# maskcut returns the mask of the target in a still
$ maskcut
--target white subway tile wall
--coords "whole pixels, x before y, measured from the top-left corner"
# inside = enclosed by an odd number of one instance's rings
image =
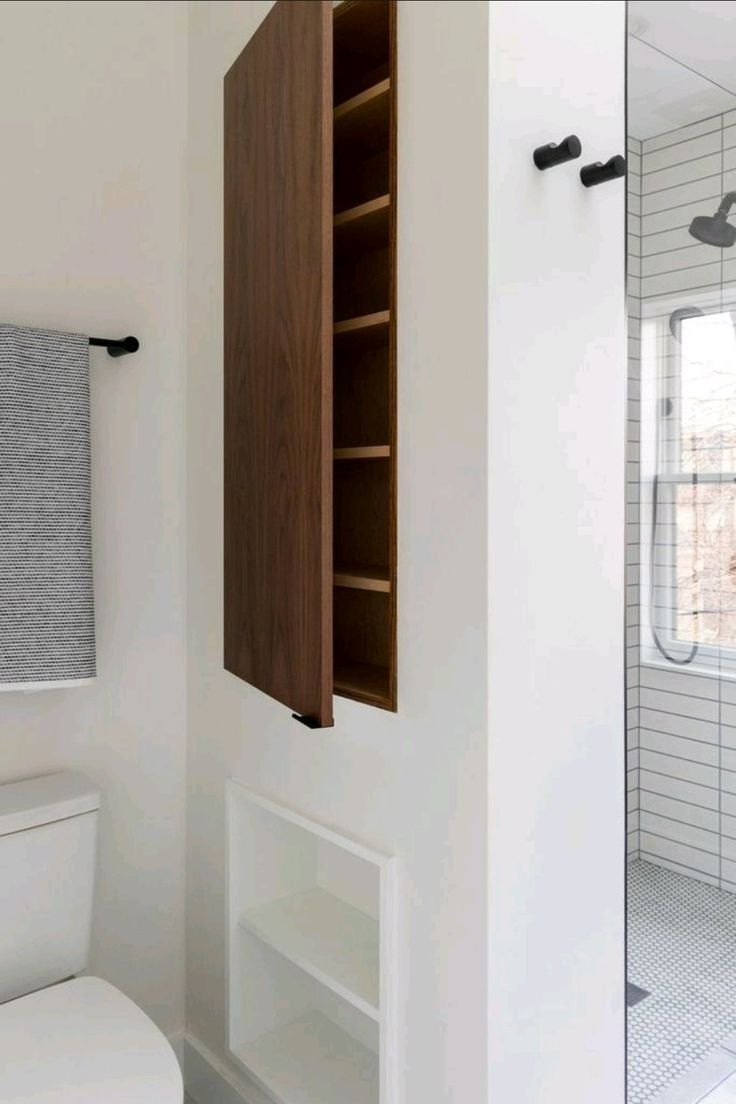
[[[670,314],[674,291],[681,306],[688,306],[688,293],[711,288],[724,304],[736,301],[736,256],[699,243],[687,233],[693,216],[713,213],[725,192],[736,188],[736,110],[639,142],[629,140],[628,296],[630,317],[627,506],[627,625],[630,634],[627,655],[629,773],[628,854],[736,893],[736,683],[733,678],[638,662],[641,626],[640,523],[646,526],[652,487],[640,484],[641,317],[657,315],[656,297],[669,296],[660,313]],[[655,586],[655,603],[668,600]],[[658,540],[668,539],[663,525]]]

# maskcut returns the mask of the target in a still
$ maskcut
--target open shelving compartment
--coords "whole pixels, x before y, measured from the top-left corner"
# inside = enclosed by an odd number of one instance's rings
[[[229,911],[229,1044],[232,1055],[257,1085],[279,1104],[393,1104],[396,1056],[394,1042],[393,890],[394,860],[229,781],[228,788]]]
[[[294,718],[313,730],[335,724],[335,694],[393,712],[397,711],[396,120],[396,0],[345,0],[340,4],[277,0],[224,77],[224,565],[223,656],[225,669],[290,709]]]
[[[333,269],[334,323],[333,366],[334,470],[334,576],[333,637],[334,693],[391,710],[396,710],[396,250],[395,4],[390,0],[348,0],[334,8],[333,41],[334,99],[334,190]]]

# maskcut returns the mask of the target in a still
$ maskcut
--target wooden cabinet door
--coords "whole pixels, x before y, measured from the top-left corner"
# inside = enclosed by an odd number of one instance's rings
[[[332,55],[332,6],[329,0],[278,0],[225,77],[224,249],[224,657],[226,669],[303,715],[316,726],[332,724]]]

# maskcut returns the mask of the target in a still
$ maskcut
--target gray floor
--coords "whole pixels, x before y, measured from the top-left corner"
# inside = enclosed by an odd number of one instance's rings
[[[673,1087],[666,1097],[689,1104],[687,1091],[678,1094],[676,1082],[688,1071],[694,1084],[713,1057],[712,1052],[736,1032],[736,896],[677,873],[643,862],[629,863],[628,940],[629,954],[628,979],[652,994],[628,1010],[628,1104],[652,1104],[668,1085]],[[702,1100],[706,1094],[695,1088],[689,1096],[690,1101]]]

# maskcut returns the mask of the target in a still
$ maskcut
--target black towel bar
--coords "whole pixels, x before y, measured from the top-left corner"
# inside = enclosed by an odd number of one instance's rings
[[[89,346],[106,347],[110,357],[118,357],[139,351],[140,344],[137,338],[133,336],[128,336],[122,339],[110,339],[89,337]]]

